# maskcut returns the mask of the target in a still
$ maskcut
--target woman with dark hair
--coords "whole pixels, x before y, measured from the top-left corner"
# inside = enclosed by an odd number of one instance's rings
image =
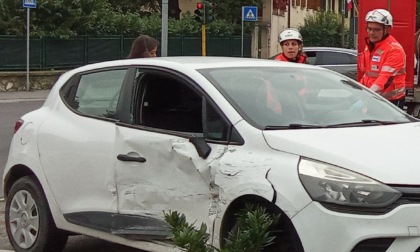
[[[159,45],[159,41],[147,35],[139,35],[134,41],[132,45],[131,50],[127,58],[130,59],[137,58],[141,58],[156,57],[157,55],[157,48]]]

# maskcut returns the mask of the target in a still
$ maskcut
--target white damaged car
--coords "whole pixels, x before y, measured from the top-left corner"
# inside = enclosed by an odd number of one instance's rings
[[[349,78],[329,70],[307,65],[255,59],[207,57],[169,57],[163,58],[110,61],[81,67],[67,72],[59,78],[42,107],[21,117],[17,123],[3,177],[6,200],[6,226],[10,241],[16,252],[49,251],[62,251],[69,235],[82,234],[150,251],[174,251],[174,245],[169,241],[170,227],[164,220],[164,211],[176,211],[185,214],[190,223],[207,224],[210,241],[215,247],[223,247],[229,232],[236,227],[235,214],[250,203],[265,207],[271,213],[280,214],[275,243],[263,251],[311,252],[416,251],[420,246],[420,162],[418,158],[420,139],[420,125],[419,121]]]

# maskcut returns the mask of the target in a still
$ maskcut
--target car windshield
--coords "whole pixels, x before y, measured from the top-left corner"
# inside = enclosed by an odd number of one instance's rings
[[[391,124],[412,122],[416,120],[388,102],[380,96],[375,94],[364,88],[358,83],[339,74],[321,69],[286,67],[234,67],[230,68],[223,68],[205,69],[199,71],[218,89],[243,117],[248,122],[261,129],[286,129],[338,127],[352,127]]]

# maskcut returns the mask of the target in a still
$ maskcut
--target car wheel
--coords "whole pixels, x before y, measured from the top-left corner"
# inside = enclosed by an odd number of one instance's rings
[[[299,238],[290,221],[283,213],[280,217],[279,223],[275,226],[271,227],[272,235],[276,235],[272,245],[266,247],[261,251],[266,252],[304,252],[302,245]]]
[[[9,240],[16,252],[32,252],[55,251],[62,251],[67,241],[68,235],[61,230],[57,229],[53,220],[46,198],[38,181],[32,177],[27,176],[21,178],[14,183],[7,197],[6,204],[5,215],[6,229]]]
[[[279,225],[277,227],[273,227],[272,231],[276,234],[273,244],[263,249],[264,252],[304,252],[303,248],[299,238],[296,233],[290,221],[287,217],[285,218],[281,216]]]

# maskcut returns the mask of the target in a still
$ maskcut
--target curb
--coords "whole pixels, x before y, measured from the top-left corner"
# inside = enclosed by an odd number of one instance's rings
[[[0,252],[14,252],[14,250],[4,250],[0,249]],[[4,202],[5,200],[2,196],[0,199],[0,202]]]

